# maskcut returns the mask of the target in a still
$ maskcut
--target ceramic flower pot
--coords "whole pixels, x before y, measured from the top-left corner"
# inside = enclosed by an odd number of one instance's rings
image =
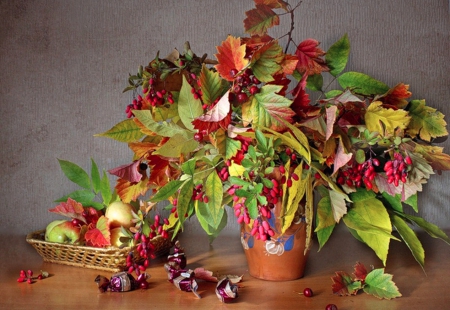
[[[251,227],[246,224],[241,224],[241,240],[247,260],[250,275],[260,279],[274,281],[283,281],[294,280],[302,277],[305,269],[308,253],[305,249],[306,245],[306,230],[307,226],[304,220],[300,219],[291,225],[291,226],[282,236],[279,232],[277,220],[274,219],[271,224],[274,224],[274,230],[275,234],[269,239],[264,241],[251,234]]]

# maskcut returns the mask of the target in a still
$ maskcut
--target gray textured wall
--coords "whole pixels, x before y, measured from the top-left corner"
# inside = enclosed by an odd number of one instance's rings
[[[216,46],[230,34],[242,37],[244,12],[254,6],[252,0],[138,0],[77,0],[27,0],[17,1],[0,0],[0,133],[0,194],[2,198],[0,228],[2,234],[24,235],[28,232],[44,228],[48,222],[59,217],[46,211],[55,206],[53,200],[77,188],[61,174],[56,158],[71,160],[88,169],[91,156],[106,170],[129,161],[131,153],[126,146],[105,138],[96,138],[92,135],[104,131],[126,116],[123,112],[131,96],[122,93],[128,74],[135,72],[140,64],[147,64],[159,49],[164,56],[175,47],[182,49],[184,41],[189,40],[193,50],[199,54],[207,53],[212,57]],[[310,37],[318,39],[325,50],[346,32],[350,37],[352,48],[348,69],[365,72],[393,86],[398,82],[409,83],[415,99],[426,98],[428,104],[449,115],[450,81],[449,73],[450,41],[449,1],[445,0],[305,0],[296,14],[296,39],[301,40]],[[434,177],[426,187],[420,199],[422,214],[429,220],[446,228],[450,227],[449,189],[450,173]],[[443,146],[450,152],[450,144],[448,140]],[[236,232],[236,225],[230,225],[229,231]]]

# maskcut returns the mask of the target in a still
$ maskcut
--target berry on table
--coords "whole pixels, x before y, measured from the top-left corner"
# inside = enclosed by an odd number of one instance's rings
[[[305,288],[303,291],[303,295],[306,297],[311,297],[313,296],[313,292],[311,288]]]
[[[337,306],[333,304],[328,304],[325,309],[326,310],[338,310]]]

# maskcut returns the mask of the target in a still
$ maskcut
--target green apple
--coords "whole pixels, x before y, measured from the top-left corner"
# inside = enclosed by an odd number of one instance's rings
[[[55,220],[47,225],[45,236],[45,240],[50,242],[74,244],[79,242],[80,236],[80,226],[73,225],[72,221],[64,220]]]
[[[129,204],[125,203],[121,201],[117,201],[110,204],[107,208],[104,215],[108,218],[109,222],[110,228],[120,227],[121,226],[128,229],[135,224],[132,221],[133,217],[132,213],[135,209]]]

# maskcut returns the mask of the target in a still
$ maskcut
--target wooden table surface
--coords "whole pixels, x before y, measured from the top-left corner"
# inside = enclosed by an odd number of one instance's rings
[[[112,273],[44,262],[31,245],[27,244],[24,236],[1,236],[0,309],[178,309],[324,309],[328,303],[336,304],[339,310],[350,309],[447,309],[450,301],[450,246],[425,234],[420,234],[426,253],[426,275],[412,257],[404,244],[392,240],[386,272],[394,275],[393,279],[403,296],[392,300],[380,300],[363,292],[355,296],[341,297],[331,294],[331,278],[336,270],[352,273],[354,264],[359,261],[368,267],[372,265],[376,268],[381,268],[382,264],[368,248],[351,237],[349,233],[343,231],[333,235],[324,249],[317,253],[317,241],[310,254],[304,278],[298,280],[285,282],[272,282],[255,279],[248,274],[245,257],[238,236],[220,236],[210,247],[205,236],[182,236],[180,240],[186,254],[189,268],[201,267],[222,274],[243,275],[243,280],[239,285],[239,296],[233,304],[222,304],[214,293],[215,283],[198,281],[201,299],[197,298],[191,293],[181,291],[168,281],[163,266],[165,258],[156,259],[148,270],[151,275],[149,290],[139,290],[123,293],[99,293],[94,278],[100,274],[110,277]],[[30,284],[16,282],[21,269],[32,269],[35,273],[44,270],[50,273],[52,277]],[[298,293],[308,286],[315,292],[313,298],[306,298]]]

